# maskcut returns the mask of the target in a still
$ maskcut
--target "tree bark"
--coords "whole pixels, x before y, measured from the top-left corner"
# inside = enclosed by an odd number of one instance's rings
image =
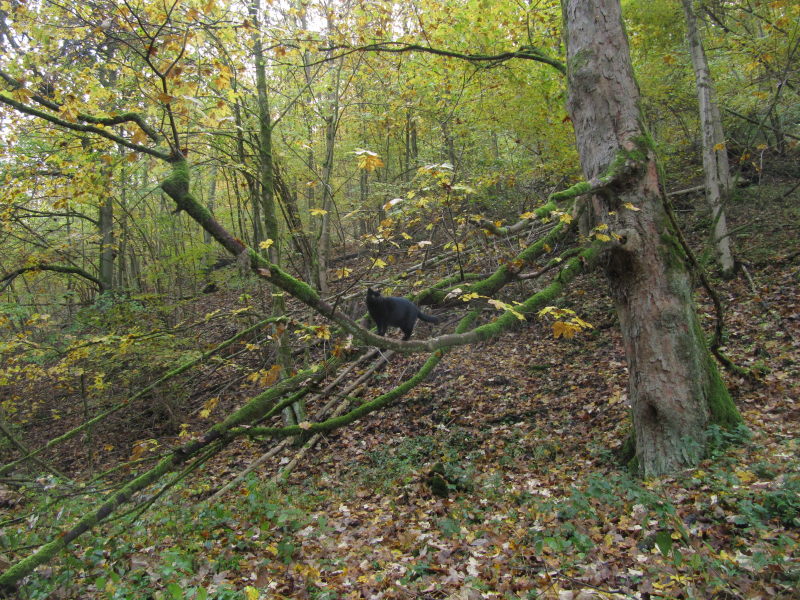
[[[629,384],[638,468],[643,476],[655,476],[696,463],[704,454],[707,431],[710,425],[734,426],[741,420],[707,349],[692,300],[690,279],[683,251],[671,229],[661,198],[657,167],[651,141],[644,127],[638,103],[639,97],[618,0],[565,0],[563,7],[567,41],[568,75],[568,110],[573,123],[583,170],[590,183],[607,179],[612,183],[591,198],[591,219],[596,232],[603,231],[611,237],[604,262],[612,296],[618,312],[630,376]]]
[[[101,240],[101,244],[99,264],[99,278],[102,283],[102,292],[113,289],[114,275],[114,260],[116,252],[115,248],[113,210],[113,201],[110,194],[99,208],[99,224]]]
[[[715,98],[713,82],[697,25],[692,0],[682,0],[687,26],[687,35],[696,82],[699,107],[706,197],[712,212],[712,232],[714,246],[723,277],[730,278],[733,274],[735,265],[732,253],[724,206],[731,192],[731,180],[724,134],[720,113]]]
[[[267,257],[271,263],[280,266],[280,234],[275,203],[275,180],[273,164],[272,139],[272,124],[266,80],[266,67],[259,24],[261,20],[261,11],[260,0],[252,0],[250,7],[250,15],[254,23],[252,38],[255,63],[258,116],[259,124],[258,147],[260,195],[259,199],[263,212],[265,237],[274,241],[267,249]],[[276,356],[284,375],[290,372],[292,367],[290,349],[282,332],[286,329],[282,325],[277,327],[274,337]],[[286,424],[292,425],[303,421],[305,416],[305,404],[301,401],[283,410]],[[281,289],[271,283],[272,297],[272,316],[281,318],[286,312],[284,295]]]

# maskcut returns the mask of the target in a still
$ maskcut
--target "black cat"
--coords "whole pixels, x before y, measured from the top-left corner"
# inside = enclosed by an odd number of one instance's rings
[[[404,332],[403,340],[408,340],[411,336],[417,319],[436,324],[440,321],[437,317],[424,314],[414,303],[404,298],[394,297],[384,297],[378,292],[368,287],[366,301],[370,316],[376,324],[378,335],[384,336],[388,327],[393,326],[400,328]]]

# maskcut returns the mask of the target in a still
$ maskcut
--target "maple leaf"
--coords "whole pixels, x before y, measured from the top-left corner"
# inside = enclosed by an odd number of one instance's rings
[[[580,332],[580,327],[570,322],[556,321],[552,325],[554,336],[557,339],[562,336],[567,339],[572,339],[579,330]]]
[[[328,212],[327,210],[319,208],[313,208],[309,210],[310,214],[314,216],[323,216],[327,214]]]
[[[357,157],[358,168],[366,171],[371,172],[384,166],[384,162],[377,153],[372,152],[368,150],[357,150],[355,153]]]

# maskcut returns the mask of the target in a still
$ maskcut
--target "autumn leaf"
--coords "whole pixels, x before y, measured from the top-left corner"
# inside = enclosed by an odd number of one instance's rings
[[[274,240],[270,239],[267,239],[259,243],[259,248],[264,250],[269,248],[274,244]]]
[[[203,407],[199,413],[201,418],[208,418],[212,412],[219,402],[219,396],[210,398],[204,403]]]
[[[327,210],[319,208],[313,208],[309,210],[310,214],[314,216],[323,216],[327,214],[328,212]]]
[[[369,172],[373,171],[384,166],[384,163],[378,154],[367,150],[357,150],[355,153],[357,157],[358,168]]]
[[[246,600],[259,600],[260,592],[254,587],[250,586],[246,586],[244,589]]]
[[[504,310],[512,313],[517,319],[522,320],[526,320],[523,314],[518,311],[512,306],[499,300],[493,299],[489,299],[488,303],[494,306],[499,310]]]

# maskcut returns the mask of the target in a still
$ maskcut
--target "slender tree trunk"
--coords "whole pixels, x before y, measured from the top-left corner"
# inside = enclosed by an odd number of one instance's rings
[[[715,251],[724,277],[732,277],[735,266],[731,248],[724,207],[731,190],[731,180],[727,152],[720,113],[715,98],[714,87],[693,8],[693,0],[682,0],[687,26],[687,35],[697,88],[702,142],[702,151],[705,176],[706,197],[712,212],[712,232]]]
[[[110,192],[109,194],[99,209],[99,224],[101,241],[99,278],[102,283],[103,291],[111,290],[113,286],[115,247],[114,233],[113,202]]]
[[[213,216],[216,206],[217,174],[217,166],[215,163],[211,168],[209,187],[208,198],[206,203],[206,207]],[[209,233],[204,230],[203,233],[205,244],[213,244],[213,239]]]
[[[280,266],[280,234],[275,203],[275,183],[272,148],[272,125],[266,79],[266,68],[259,25],[261,21],[260,0],[252,0],[250,7],[250,15],[254,23],[252,38],[255,62],[256,82],[259,128],[258,147],[260,195],[259,199],[264,219],[264,230],[266,237],[274,242],[266,249],[270,263]],[[291,371],[291,353],[284,334],[285,327],[281,324],[276,327],[275,342],[276,354],[284,376]],[[301,402],[284,409],[286,425],[295,425],[305,419],[305,408]],[[286,310],[283,291],[273,284],[272,289],[272,316],[283,316]]]
[[[322,207],[325,212],[322,216],[318,260],[318,268],[320,287],[320,291],[324,294],[328,292],[327,269],[331,247],[331,221],[333,206],[333,194],[332,181],[336,135],[336,131],[338,127],[339,111],[339,79],[341,64],[340,64],[335,75],[336,84],[332,85],[329,99],[331,109],[330,113],[326,118],[326,145],[324,162],[322,168],[322,186],[323,200]]]
[[[574,127],[584,175],[590,181],[616,170],[615,185],[592,197],[593,226],[604,225],[617,242],[610,242],[605,262],[611,293],[618,311],[629,370],[629,397],[631,401],[638,467],[643,476],[656,476],[697,462],[704,454],[709,425],[733,426],[741,420],[707,349],[692,299],[690,279],[682,249],[671,229],[661,199],[657,169],[651,141],[642,124],[637,85],[634,78],[619,0],[565,0],[563,6],[568,48],[568,108]]]

